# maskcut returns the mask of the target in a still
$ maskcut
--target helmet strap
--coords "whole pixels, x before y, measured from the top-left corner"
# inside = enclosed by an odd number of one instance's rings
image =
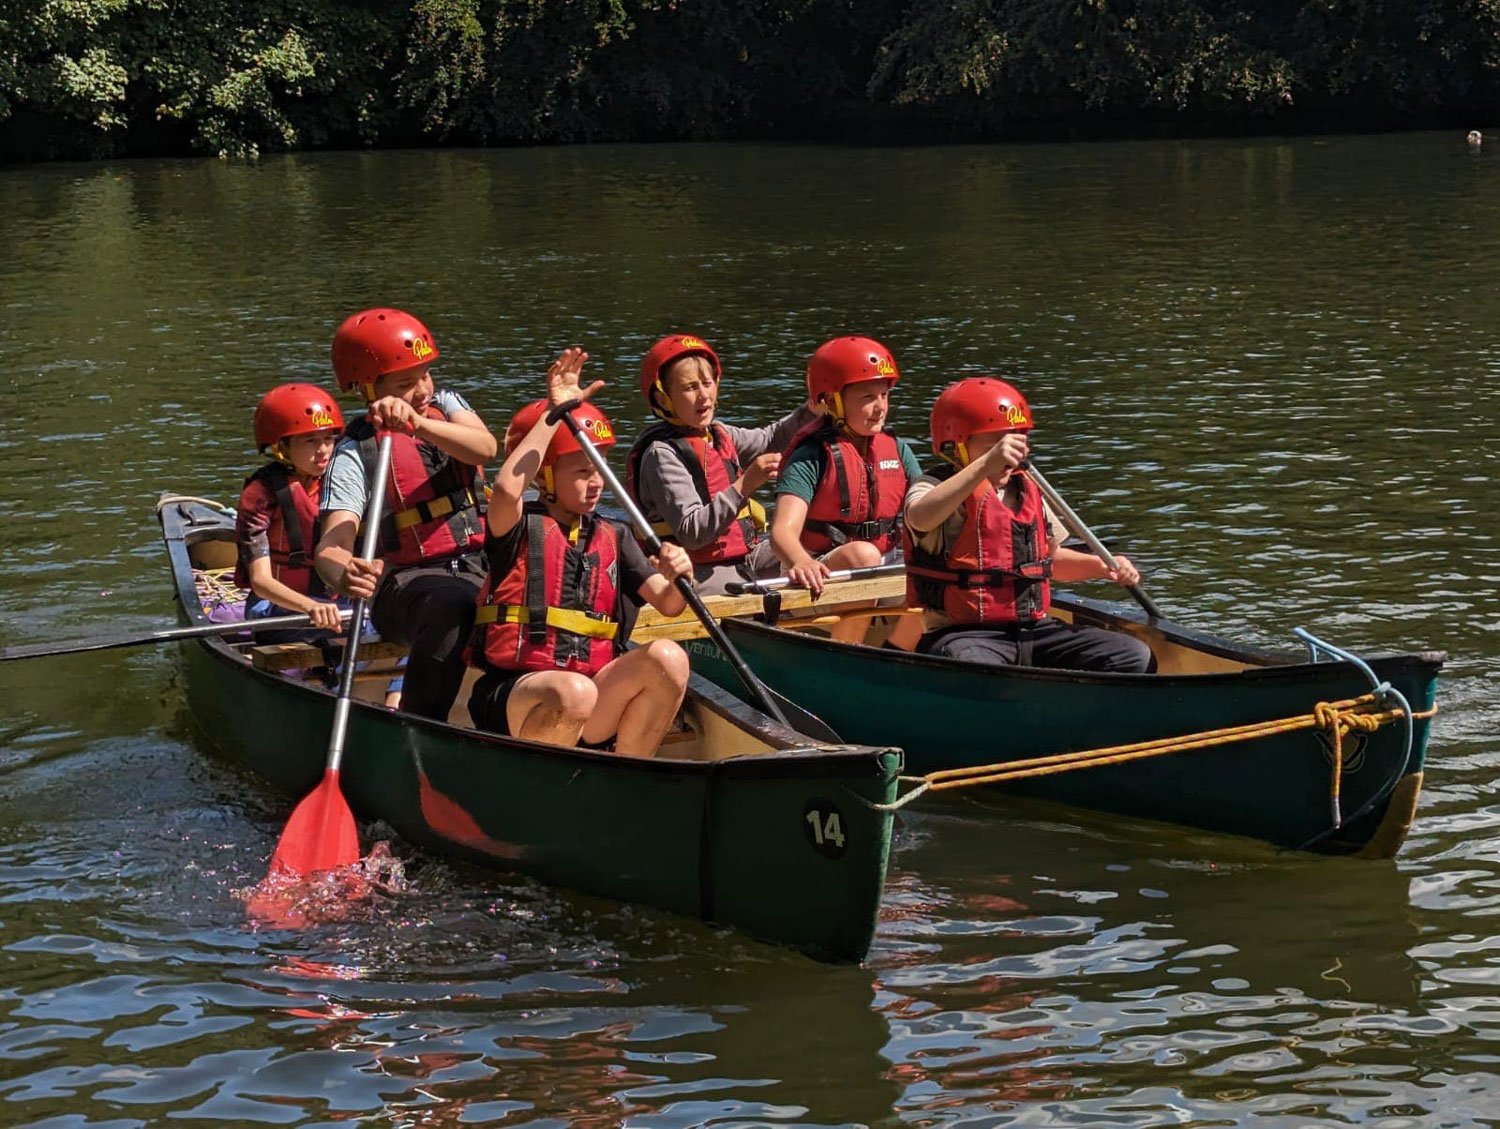
[[[542,468],[539,475],[542,486],[542,497],[544,501],[556,501],[554,476],[552,467],[549,465]]]
[[[359,386],[364,399],[367,405],[371,403],[375,400],[375,383],[366,383]]]
[[[663,421],[678,427],[685,426],[683,422],[676,414],[671,405],[671,400],[664,387],[659,372],[649,396],[650,408],[653,414]]]
[[[270,454],[273,459],[287,467],[295,470],[294,464],[285,449],[285,438],[283,438],[270,445]]]

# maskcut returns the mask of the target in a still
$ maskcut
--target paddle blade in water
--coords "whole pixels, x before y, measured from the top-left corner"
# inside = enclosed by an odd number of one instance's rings
[[[329,770],[316,788],[297,805],[282,835],[270,863],[270,875],[287,874],[302,875],[349,866],[359,861],[361,857],[356,826],[352,813],[342,794],[337,770]]]

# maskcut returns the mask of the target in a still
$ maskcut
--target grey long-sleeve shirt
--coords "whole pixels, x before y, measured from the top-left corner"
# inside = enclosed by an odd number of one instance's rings
[[[732,484],[706,504],[700,498],[690,469],[683,463],[678,452],[666,442],[654,442],[641,455],[637,479],[638,502],[651,522],[663,522],[675,530],[675,539],[690,552],[711,544],[728,529],[746,500]],[[736,448],[742,468],[767,451],[783,451],[797,431],[818,417],[803,405],[772,425],[752,429],[723,424]]]

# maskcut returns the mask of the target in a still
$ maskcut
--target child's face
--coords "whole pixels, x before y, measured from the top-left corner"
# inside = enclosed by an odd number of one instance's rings
[[[559,456],[552,468],[554,494],[557,505],[574,514],[587,514],[593,512],[601,498],[604,484],[602,476],[581,450]]]
[[[397,373],[382,375],[374,386],[375,400],[390,397],[402,399],[419,412],[424,409],[433,397],[434,387],[428,365],[423,365]]]
[[[336,428],[316,432],[292,436],[282,441],[282,450],[298,474],[308,477],[321,477],[329,466],[339,432]]]
[[[702,356],[687,356],[674,362],[662,372],[662,383],[674,415],[686,425],[695,428],[707,428],[714,418],[718,385],[711,364]]]
[[[846,385],[841,392],[845,420],[849,430],[858,435],[869,436],[879,433],[883,428],[889,409],[889,397],[892,381],[883,378],[857,382]]]

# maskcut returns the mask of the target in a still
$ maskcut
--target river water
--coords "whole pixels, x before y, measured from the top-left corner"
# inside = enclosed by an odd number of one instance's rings
[[[295,935],[251,933],[230,891],[259,879],[290,802],[219,763],[186,712],[172,653],[148,648],[0,666],[0,1123],[127,1126],[178,1120],[416,1125],[1474,1125],[1500,1122],[1500,848],[1496,795],[1497,463],[1500,421],[1489,390],[1500,377],[1500,155],[1430,134],[1300,140],[901,149],[693,146],[295,156],[246,165],[168,161],[0,169],[0,636],[6,644],[147,628],[173,619],[152,502],[163,488],[231,500],[254,461],[248,417],[261,391],[283,378],[328,381],[328,338],[341,316],[364,305],[401,304],[428,320],[444,354],[437,373],[498,428],[534,394],[557,348],[582,343],[610,385],[602,401],[628,439],[641,425],[634,369],[649,340],[674,328],[704,334],[725,357],[724,418],[760,423],[797,402],[804,359],[824,336],[861,330],[889,343],[903,370],[893,409],[898,430],[920,436],[935,389],[963,373],[998,372],[1022,386],[1038,415],[1037,463],[1098,531],[1139,563],[1159,604],[1185,624],[1281,646],[1299,624],[1356,650],[1448,649],[1425,791],[1413,835],[1394,864],[1275,855],[1252,844],[986,796],[928,806],[902,821],[878,937],[866,965],[833,969],[701,924],[403,854],[415,889],[352,920]]]

